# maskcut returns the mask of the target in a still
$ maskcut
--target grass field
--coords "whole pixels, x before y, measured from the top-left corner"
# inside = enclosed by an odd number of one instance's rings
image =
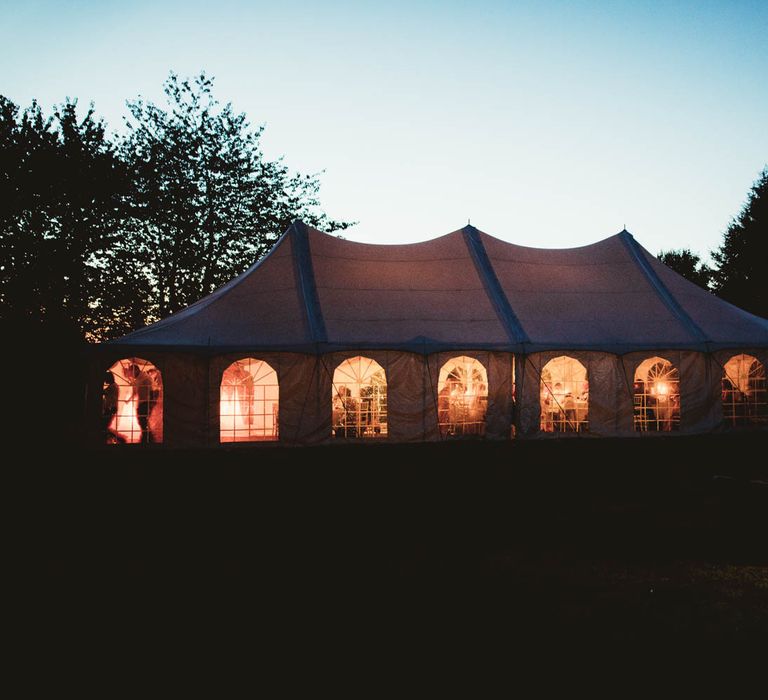
[[[644,440],[575,440],[494,444],[474,442],[426,445],[331,446],[315,448],[239,448],[205,451],[116,448],[79,452],[78,466],[33,468],[41,492],[42,554],[47,581],[58,588],[86,585],[99,588],[117,580],[135,590],[166,586],[186,591],[191,585],[243,594],[264,602],[264,613],[333,610],[337,619],[360,609],[370,624],[377,613],[383,624],[398,624],[418,638],[418,630],[461,625],[523,637],[529,645],[596,639],[612,642],[735,642],[758,646],[768,639],[768,440],[765,435],[679,437]]]

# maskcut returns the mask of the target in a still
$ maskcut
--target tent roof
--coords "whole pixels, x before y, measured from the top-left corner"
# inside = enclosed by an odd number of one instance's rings
[[[768,321],[739,309],[692,284],[657,260],[625,231],[588,246],[566,249],[541,249],[510,244],[470,226],[426,242],[402,245],[363,244],[326,234],[295,221],[268,254],[236,278],[189,307],[109,344],[130,347],[319,352],[337,349],[380,348],[426,352],[461,349],[532,351],[551,349],[589,349],[620,353],[651,348],[709,350],[731,347],[768,347]]]

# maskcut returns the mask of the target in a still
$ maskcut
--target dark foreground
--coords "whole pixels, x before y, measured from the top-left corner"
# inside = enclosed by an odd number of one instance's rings
[[[183,600],[192,619],[211,608],[226,616],[256,610],[256,636],[267,630],[276,644],[314,630],[349,628],[354,640],[396,632],[402,646],[451,635],[457,628],[479,640],[495,635],[534,649],[589,642],[666,644],[735,643],[757,648],[768,640],[768,466],[765,435],[620,441],[606,440],[497,444],[466,443],[402,446],[333,446],[309,449],[239,449],[203,452],[109,448],[80,454],[78,468],[34,468],[41,494],[40,551],[48,594],[64,598],[73,592],[125,606],[147,598],[162,606]]]

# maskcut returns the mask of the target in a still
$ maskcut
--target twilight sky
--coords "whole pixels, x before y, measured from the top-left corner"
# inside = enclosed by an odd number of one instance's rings
[[[170,70],[189,77],[202,69],[216,78],[215,95],[266,128],[262,143],[267,157],[283,156],[291,170],[323,171],[320,198],[330,216],[360,222],[344,236],[365,243],[395,243],[425,240],[471,223],[492,235],[518,244],[547,247],[578,247],[628,228],[648,250],[688,247],[706,257],[740,207],[768,157],[768,4],[767,0],[591,2],[418,1],[200,0],[0,0],[0,93],[25,107],[36,97],[46,109],[68,96],[91,102],[114,130],[121,131],[125,100],[139,95],[160,102],[162,83]]]

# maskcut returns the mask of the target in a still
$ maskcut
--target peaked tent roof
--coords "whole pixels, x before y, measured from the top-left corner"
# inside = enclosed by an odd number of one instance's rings
[[[460,349],[535,351],[550,349],[587,349],[621,353],[650,348],[708,350],[731,347],[768,347],[768,321],[735,307],[691,283],[658,261],[625,231],[588,246],[568,249],[540,249],[509,244],[470,226],[426,242],[402,245],[362,244],[322,233],[296,220],[263,258],[236,278],[187,308],[109,344],[129,347],[317,352],[348,348],[382,348],[426,352]]]

